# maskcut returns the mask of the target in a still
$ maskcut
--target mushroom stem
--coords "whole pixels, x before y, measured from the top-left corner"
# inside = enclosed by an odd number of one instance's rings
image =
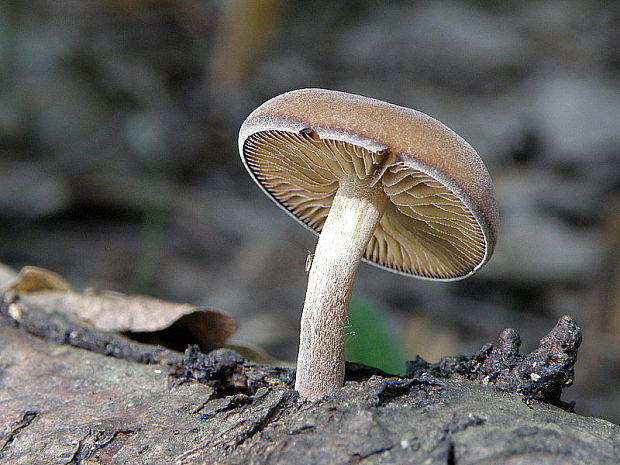
[[[371,186],[372,178],[360,179],[355,175],[340,181],[340,183],[319,238],[309,275],[308,284],[302,317],[299,352],[297,361],[296,388],[300,395],[311,400],[316,400],[332,392],[344,384],[345,359],[344,347],[347,316],[353,282],[358,266],[376,227],[384,213],[387,203],[387,196],[383,191],[382,184]]]

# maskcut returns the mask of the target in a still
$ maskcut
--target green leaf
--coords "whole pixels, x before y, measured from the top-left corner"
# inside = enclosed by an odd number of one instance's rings
[[[361,363],[375,367],[392,374],[403,374],[405,370],[405,363],[400,343],[397,337],[389,332],[384,325],[382,311],[374,301],[365,297],[354,295],[351,301],[349,312],[349,325],[347,329],[346,348],[346,357],[348,361]]]

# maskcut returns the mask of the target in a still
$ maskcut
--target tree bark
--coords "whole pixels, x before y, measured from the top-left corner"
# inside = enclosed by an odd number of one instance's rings
[[[13,465],[174,464],[418,464],[620,464],[620,427],[603,420],[583,417],[535,400],[527,403],[516,393],[498,392],[493,385],[431,376],[431,369],[412,378],[385,377],[373,369],[349,365],[344,387],[319,402],[302,401],[294,390],[294,371],[247,362],[234,352],[223,349],[205,355],[193,348],[182,354],[130,341],[120,335],[93,330],[61,316],[23,305],[18,307],[3,297],[0,316],[0,462]],[[106,340],[115,348],[106,355]],[[89,334],[99,342],[86,344]],[[155,356],[144,356],[150,349]]]

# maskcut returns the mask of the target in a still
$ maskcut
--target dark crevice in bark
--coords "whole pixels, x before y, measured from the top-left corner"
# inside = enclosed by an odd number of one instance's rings
[[[455,446],[453,441],[449,440],[448,443],[448,448],[446,461],[446,465],[457,465],[455,455]]]
[[[367,453],[363,454],[355,454],[352,456],[356,459],[357,463],[361,462],[372,456],[381,454],[385,452],[387,452],[393,449],[395,447],[382,447]]]
[[[456,447],[454,437],[457,434],[464,431],[470,427],[475,426],[482,425],[486,422],[486,418],[471,414],[459,417],[456,413],[452,415],[452,420],[444,426],[442,432],[437,436],[438,441],[447,443],[446,456],[446,465],[456,465],[456,454],[455,449]]]
[[[284,391],[281,396],[275,404],[268,407],[261,420],[257,422],[238,439],[236,445],[239,446],[255,436],[266,428],[271,424],[278,421],[278,420],[282,414],[287,412],[291,405],[290,401],[292,397],[292,391]]]
[[[4,454],[8,449],[20,432],[22,432],[25,428],[29,427],[32,423],[39,415],[39,411],[26,411],[22,416],[21,420],[17,424],[11,431],[2,435],[4,442],[0,450],[0,458],[2,458]]]
[[[80,440],[77,449],[69,461],[65,465],[78,465],[94,463],[107,463],[109,459],[117,452],[135,431],[131,430],[109,430],[105,429],[96,431],[91,430],[84,438]]]

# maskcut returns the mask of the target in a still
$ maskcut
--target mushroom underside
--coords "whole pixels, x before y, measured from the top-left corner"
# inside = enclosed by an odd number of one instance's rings
[[[468,275],[485,259],[486,241],[481,227],[474,215],[457,195],[435,178],[400,161],[387,151],[373,152],[350,143],[331,139],[320,139],[313,133],[297,133],[274,130],[255,132],[244,143],[244,154],[246,162],[256,179],[271,196],[299,220],[317,232],[321,231],[340,182],[355,176],[360,179],[371,178],[373,184],[380,183],[384,192],[389,199],[385,212],[371,237],[364,254],[366,260],[397,272],[435,279],[453,279]]]

